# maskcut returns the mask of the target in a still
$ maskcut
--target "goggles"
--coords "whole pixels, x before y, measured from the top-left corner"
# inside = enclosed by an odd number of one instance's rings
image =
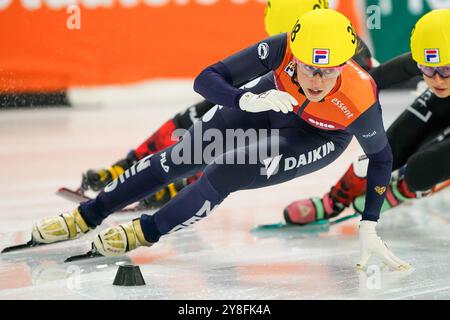
[[[308,77],[312,78],[313,77],[317,74],[318,74],[323,78],[325,79],[334,78],[340,75],[341,72],[345,66],[345,64],[340,66],[334,67],[327,67],[319,68],[308,65],[301,62],[297,59],[294,58],[294,60],[297,64],[298,68],[298,70]]]
[[[435,77],[433,76],[437,73],[442,78],[448,78],[450,75],[450,65],[443,66],[437,67],[433,67],[425,66],[418,64],[418,67],[424,75],[430,78]]]

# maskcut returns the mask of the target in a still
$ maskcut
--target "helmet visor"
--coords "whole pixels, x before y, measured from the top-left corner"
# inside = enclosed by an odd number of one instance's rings
[[[308,77],[312,78],[313,77],[317,74],[319,74],[322,78],[326,79],[338,77],[341,73],[343,69],[345,66],[345,64],[335,67],[318,67],[312,66],[305,64],[298,60],[299,59],[294,58],[295,63],[296,61],[297,66],[297,70]]]
[[[450,75],[450,65],[442,66],[438,67],[434,67],[426,66],[418,64],[418,66],[422,73],[423,74],[428,77],[431,78],[437,73],[442,78],[448,78]]]

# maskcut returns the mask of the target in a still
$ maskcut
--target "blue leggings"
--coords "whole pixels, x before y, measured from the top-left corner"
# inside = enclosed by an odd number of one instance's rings
[[[157,191],[174,180],[189,176],[200,171],[204,173],[199,180],[185,188],[174,198],[153,215],[142,215],[140,221],[146,240],[153,243],[158,241],[161,236],[181,229],[205,217],[232,192],[239,190],[259,188],[281,183],[323,168],[338,158],[351,141],[352,135],[342,131],[327,132],[318,130],[305,123],[295,113],[285,114],[273,112],[249,113],[240,110],[215,106],[203,116],[202,120],[195,123],[179,142],[160,152],[143,159],[110,184],[95,199],[80,204],[80,210],[89,225],[97,226],[110,214]],[[238,129],[253,134],[239,144],[234,140],[227,137],[231,129]]]

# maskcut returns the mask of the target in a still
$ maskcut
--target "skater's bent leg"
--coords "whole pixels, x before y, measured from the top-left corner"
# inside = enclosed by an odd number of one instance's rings
[[[148,242],[154,243],[163,235],[176,231],[188,226],[205,217],[231,193],[238,190],[258,188],[281,183],[292,179],[297,176],[312,172],[325,166],[333,161],[342,153],[343,149],[336,147],[334,150],[323,148],[327,141],[308,141],[300,136],[301,146],[292,146],[285,137],[280,137],[279,155],[272,155],[253,164],[211,164],[206,167],[202,178],[195,183],[182,190],[179,195],[153,215],[142,215],[141,220],[141,227]],[[310,151],[311,157],[314,149],[322,153],[316,152],[318,158],[299,168],[293,167],[293,162],[306,156]],[[256,147],[251,144],[248,148],[232,150],[235,159],[242,151],[247,156],[253,152]]]
[[[450,179],[450,138],[447,138],[442,141],[438,142],[420,150],[411,156],[408,160],[405,172],[405,181],[408,187],[412,191],[425,191],[430,189],[435,185],[446,180]]]
[[[188,226],[205,217],[222,202],[226,195],[220,194],[217,191],[212,185],[208,177],[204,174],[199,180],[183,189],[177,196],[166,204],[156,213],[152,215],[142,215],[140,219],[140,224],[146,240],[151,243],[157,242],[161,236],[178,230]]]
[[[408,200],[428,196],[442,189],[446,185],[442,185],[438,188],[433,188],[437,185],[446,181],[450,178],[450,138],[444,138],[444,133],[425,138],[421,147],[410,156],[405,165],[399,172],[399,177],[391,182],[386,191],[386,198],[381,210],[382,212],[386,211],[403,203]],[[365,201],[364,197],[359,197],[352,203],[356,211],[363,212]]]
[[[159,240],[161,236],[184,228],[200,220],[205,217],[232,192],[247,188],[252,185],[259,179],[263,182],[259,187],[263,186],[268,180],[267,176],[260,177],[264,171],[260,170],[265,167],[258,161],[254,162],[250,162],[249,154],[256,152],[257,146],[251,145],[247,147],[229,151],[221,157],[222,161],[217,161],[209,165],[205,168],[203,176],[199,180],[182,190],[177,197],[161,208],[158,212],[151,216],[147,215],[142,215],[141,220],[141,226],[147,241],[153,243]],[[270,181],[275,180],[279,183],[292,179],[295,175],[295,171],[289,172],[282,170],[278,170],[278,173],[274,173]],[[245,164],[238,164],[235,160],[234,164],[222,163],[227,159],[246,159]],[[294,153],[284,146],[281,153],[289,155]]]
[[[202,120],[196,122],[178,143],[153,155],[148,156],[141,160],[130,168],[121,176],[106,187],[95,199],[80,204],[80,210],[83,216],[91,227],[97,226],[110,214],[157,191],[162,187],[177,179],[188,177],[203,169],[207,163],[203,156],[204,149],[210,142],[203,139],[204,133],[211,129],[225,136],[225,128],[240,128],[247,124],[264,126],[265,122],[264,117],[251,115],[239,110],[220,108],[216,106],[206,114]],[[224,150],[226,141],[222,141]]]

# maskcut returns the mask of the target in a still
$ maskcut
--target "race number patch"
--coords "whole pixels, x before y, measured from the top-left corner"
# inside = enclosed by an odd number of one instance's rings
[[[296,66],[296,63],[292,61],[291,60],[285,68],[284,70],[291,78],[294,75]]]

